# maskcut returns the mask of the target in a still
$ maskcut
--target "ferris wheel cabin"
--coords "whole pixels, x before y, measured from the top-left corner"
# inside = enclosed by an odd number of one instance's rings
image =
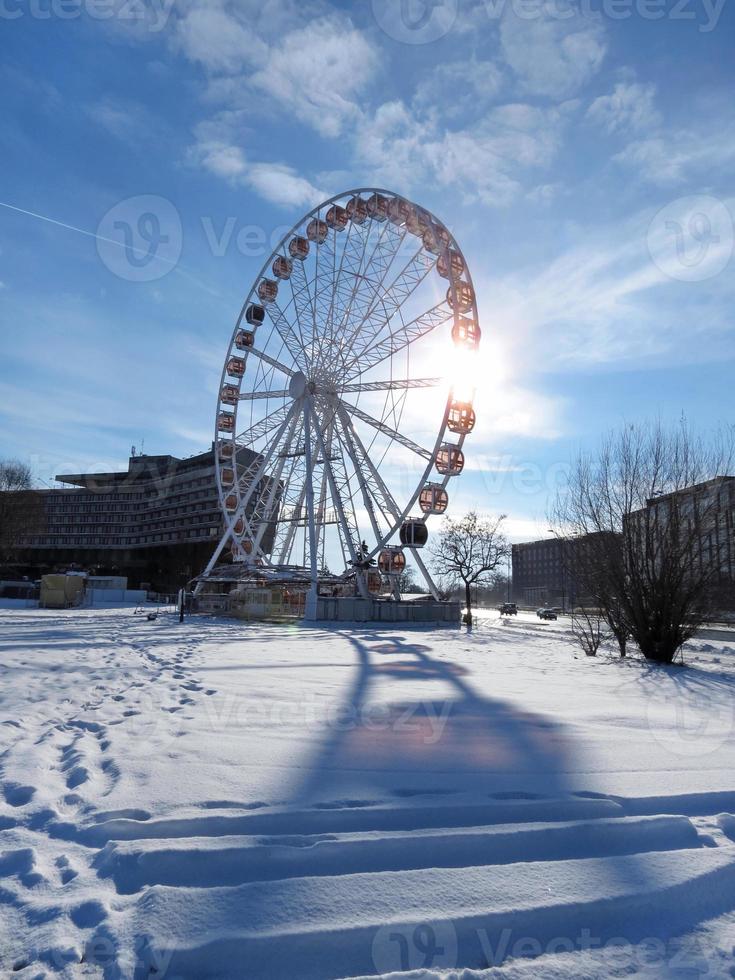
[[[437,515],[444,514],[448,507],[449,501],[448,494],[445,488],[441,484],[431,483],[427,483],[422,489],[419,495],[419,506],[423,513],[427,515]]]
[[[301,236],[295,236],[289,243],[289,254],[292,259],[298,260],[303,262],[307,257],[309,253],[309,241],[305,238]]]
[[[406,569],[406,559],[403,551],[400,547],[392,546],[383,549],[378,556],[377,566],[381,573],[387,576],[395,575],[399,575]]]
[[[415,548],[421,548],[428,542],[428,529],[423,519],[411,518],[403,523],[400,529],[399,536],[402,545]]]
[[[440,447],[436,455],[435,466],[438,472],[442,475],[456,476],[460,474],[464,468],[465,460],[462,450],[458,445],[443,443]]]
[[[481,337],[481,331],[479,325],[473,320],[469,318],[460,316],[455,318],[454,324],[452,328],[452,340],[457,347],[463,348],[474,351],[478,349]]]

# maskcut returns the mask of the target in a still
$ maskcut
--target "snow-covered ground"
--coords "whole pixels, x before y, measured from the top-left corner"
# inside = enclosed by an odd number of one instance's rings
[[[546,625],[525,616],[504,623],[489,615],[473,631],[279,626],[161,615],[152,622],[128,609],[64,611],[0,610],[0,975],[26,978],[56,975],[143,978],[335,978],[406,973],[427,977],[735,977],[735,644],[703,639],[689,644],[686,667],[655,668],[605,655],[589,661],[574,646],[563,621]]]

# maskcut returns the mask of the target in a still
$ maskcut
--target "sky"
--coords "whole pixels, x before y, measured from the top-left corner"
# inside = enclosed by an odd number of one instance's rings
[[[41,486],[58,474],[126,466],[130,447],[184,456],[205,450],[211,441],[220,373],[234,319],[260,268],[282,233],[321,200],[352,187],[384,187],[405,195],[439,215],[460,242],[474,279],[483,334],[481,384],[467,470],[453,488],[452,509],[508,513],[507,529],[514,541],[547,536],[549,502],[575,452],[591,448],[609,428],[640,419],[687,420],[702,431],[733,420],[735,148],[735,3],[731,0],[381,0],[351,5],[289,0],[0,0],[0,168],[0,455],[28,459]],[[155,240],[155,262],[145,259]]]

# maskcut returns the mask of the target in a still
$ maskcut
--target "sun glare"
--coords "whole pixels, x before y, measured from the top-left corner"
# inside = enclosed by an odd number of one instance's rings
[[[457,400],[465,402],[473,402],[476,396],[488,390],[496,390],[505,380],[506,373],[501,350],[496,343],[483,339],[479,349],[474,351],[456,347],[449,352],[443,350],[441,361],[441,372]]]

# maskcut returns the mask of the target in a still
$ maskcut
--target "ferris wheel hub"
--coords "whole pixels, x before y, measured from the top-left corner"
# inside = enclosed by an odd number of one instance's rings
[[[289,385],[289,395],[295,400],[301,398],[309,391],[313,392],[314,389],[303,372],[299,371],[292,375]]]

